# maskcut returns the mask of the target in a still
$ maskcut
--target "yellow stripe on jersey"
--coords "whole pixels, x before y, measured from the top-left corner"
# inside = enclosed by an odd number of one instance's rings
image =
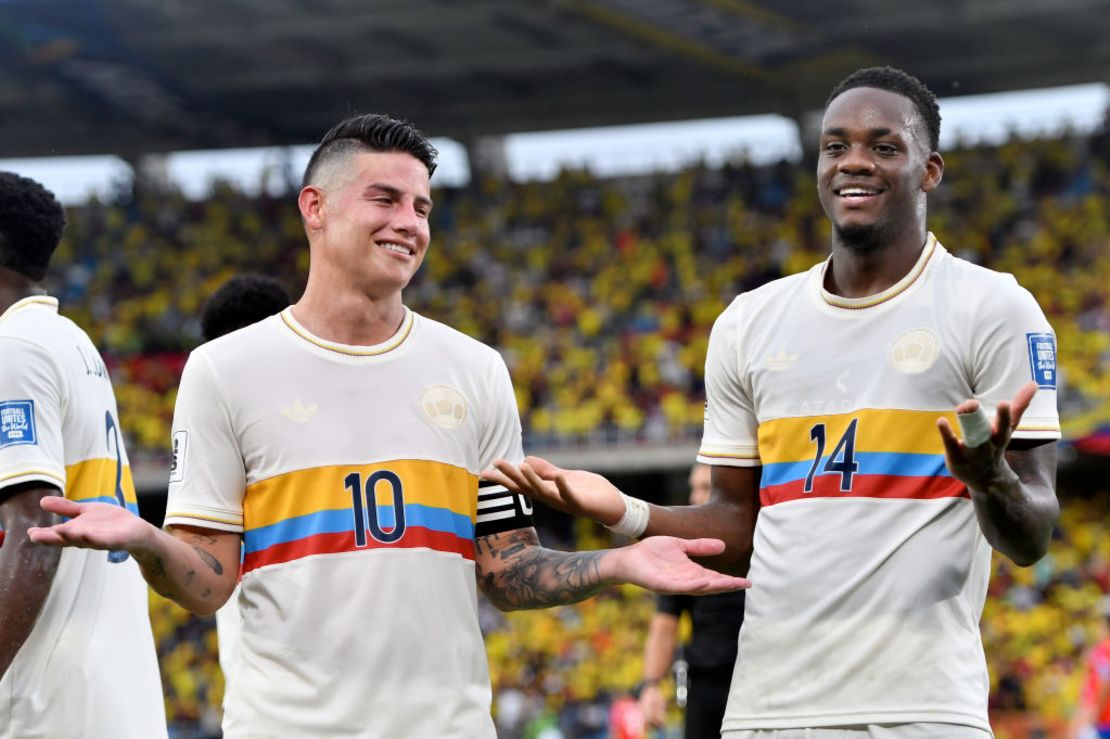
[[[68,499],[78,502],[97,502],[118,503],[116,487],[117,459],[96,458],[66,466],[67,481],[65,494]],[[123,465],[120,471],[120,488],[123,493],[127,508],[134,513],[138,512],[136,495],[131,471],[129,465]]]
[[[254,529],[322,511],[351,508],[353,492],[349,477],[354,473],[364,482],[378,471],[393,473],[399,479],[405,505],[415,504],[449,511],[466,517],[472,522],[476,520],[478,478],[464,468],[430,460],[393,460],[375,464],[330,466],[294,471],[263,480],[247,487],[243,507],[245,529]],[[389,507],[393,504],[394,487],[383,480],[375,485],[376,504]]]
[[[854,447],[859,451],[928,454],[944,454],[944,446],[936,424],[938,418],[946,417],[953,428],[958,428],[955,413],[950,411],[916,411],[881,409],[861,409],[850,413],[816,416],[781,418],[760,423],[758,435],[761,458],[764,464],[813,460],[814,451],[811,431],[816,424],[825,424],[825,438],[835,441],[841,438],[854,418],[858,420]]]

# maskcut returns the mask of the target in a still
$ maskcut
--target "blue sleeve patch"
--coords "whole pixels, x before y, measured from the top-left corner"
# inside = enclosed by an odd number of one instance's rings
[[[11,401],[0,401],[0,449],[10,446],[19,445],[37,445],[37,438],[35,426],[34,400],[13,400]]]
[[[1056,389],[1057,383],[1055,337],[1049,333],[1026,333],[1032,377],[1040,389]]]

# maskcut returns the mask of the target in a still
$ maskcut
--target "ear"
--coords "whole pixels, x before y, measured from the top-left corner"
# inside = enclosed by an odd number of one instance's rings
[[[926,193],[931,192],[937,188],[942,181],[944,166],[944,162],[942,157],[939,153],[934,151],[929,154],[926,164],[925,173],[922,182],[922,190]]]
[[[303,187],[298,197],[298,205],[307,230],[312,231],[323,229],[325,217],[325,193],[321,188],[311,185]]]

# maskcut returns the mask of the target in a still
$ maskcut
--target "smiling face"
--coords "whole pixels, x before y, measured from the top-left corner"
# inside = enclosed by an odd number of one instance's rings
[[[832,222],[838,242],[849,249],[860,252],[871,252],[890,244],[905,234],[924,236],[927,195],[939,184],[943,170],[943,161],[938,153],[930,151],[925,125],[911,100],[901,95],[876,88],[861,87],[848,90],[834,99],[827,107],[823,119],[817,172],[819,199],[825,212]]]
[[[335,289],[354,288],[375,299],[399,295],[422,263],[430,241],[429,217],[432,206],[428,168],[412,155],[402,152],[359,151],[338,161],[314,184],[303,188],[299,201],[312,249],[312,270],[326,275]]]

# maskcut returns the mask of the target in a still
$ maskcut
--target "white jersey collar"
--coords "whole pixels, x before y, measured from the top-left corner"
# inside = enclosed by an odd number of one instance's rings
[[[319,348],[342,355],[358,357],[363,356],[379,356],[392,351],[401,346],[412,333],[414,322],[414,313],[405,305],[403,319],[400,327],[395,334],[385,341],[375,345],[351,345],[334,342],[316,336],[298,322],[293,315],[290,307],[282,311],[279,316],[284,325],[301,339]]]
[[[59,303],[56,298],[46,295],[34,295],[22,299],[14,303],[2,314],[0,314],[0,323],[22,310],[33,307],[38,307],[47,309],[54,313],[58,313]]]
[[[883,304],[905,292],[918,281],[925,271],[933,256],[944,252],[943,246],[939,243],[932,232],[928,232],[926,242],[917,261],[908,273],[892,286],[877,294],[856,298],[848,298],[836,295],[825,289],[825,276],[831,262],[831,256],[822,264],[820,269],[815,271],[816,285],[824,302],[834,307],[852,310],[860,310]]]

